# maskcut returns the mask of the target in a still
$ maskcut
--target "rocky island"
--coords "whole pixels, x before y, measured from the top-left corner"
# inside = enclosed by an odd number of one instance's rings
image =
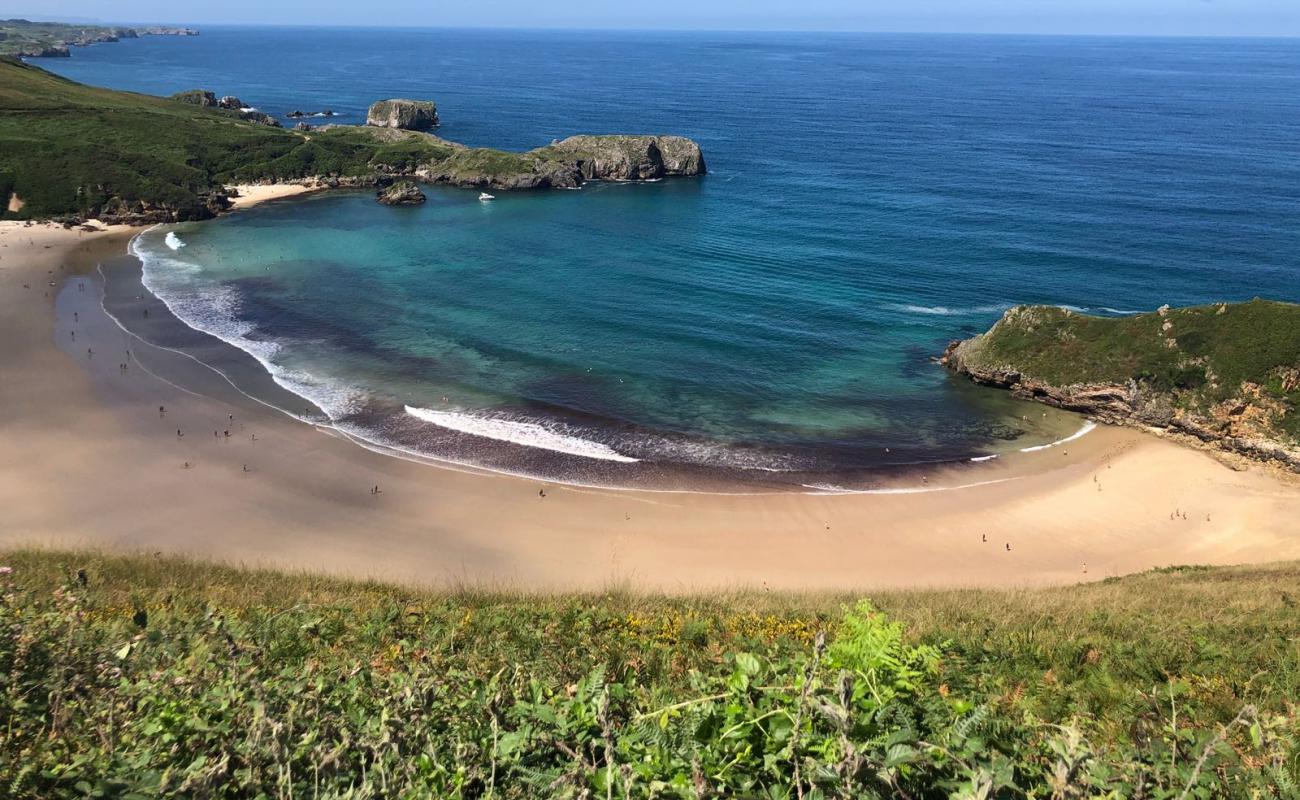
[[[705,174],[706,164],[699,146],[687,137],[658,135],[573,136],[524,153],[467,147],[427,132],[439,122],[433,101],[387,100],[371,106],[367,126],[331,125],[285,130],[277,120],[236,98],[200,88],[163,98],[85,86],[13,59],[0,59],[0,198],[10,200],[0,218],[81,221],[91,219],[138,224],[206,219],[230,207],[231,184],[288,183],[319,187],[384,187],[400,179],[467,187],[518,190],[578,187],[588,181],[643,181]]]
[[[1095,317],[1056,307],[1021,306],[1010,309],[987,333],[950,344],[939,362],[978,383],[1009,390],[1016,396],[1083,413],[1108,423],[1134,426],[1185,437],[1218,449],[1300,471],[1300,305],[1258,300],[1174,309],[1165,306],[1154,312],[1123,317]]]
[[[366,124],[370,126],[419,131],[429,130],[440,125],[435,102],[403,99],[390,99],[376,102],[369,107]]]

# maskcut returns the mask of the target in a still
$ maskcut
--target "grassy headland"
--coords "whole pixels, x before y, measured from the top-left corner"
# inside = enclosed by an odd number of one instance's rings
[[[1075,587],[1026,591],[911,591],[856,597],[753,594],[672,599],[615,592],[586,597],[436,593],[195,564],[175,559],[13,551],[2,556],[0,615],[0,784],[15,798],[163,796],[482,797],[1294,797],[1300,772],[1300,618],[1296,605],[1300,565],[1171,569]]]
[[[1300,306],[1257,299],[1249,302],[1170,309],[1124,317],[1094,317],[1055,307],[1025,306],[1012,309],[985,334],[951,345],[944,363],[979,382],[1011,389],[1022,396],[1097,415],[1112,422],[1130,422],[1180,431],[1249,455],[1272,458],[1300,469]]]
[[[240,119],[239,111],[205,107],[173,98],[162,98],[85,86],[12,59],[0,59],[0,219],[97,218],[109,221],[151,222],[207,218],[227,207],[226,185],[265,182],[310,182],[328,185],[367,185],[386,182],[396,174],[457,185],[526,188],[581,185],[583,179],[653,176],[634,169],[645,165],[627,161],[628,140],[640,141],[642,155],[659,174],[698,174],[704,167],[693,142],[694,159],[685,159],[677,151],[685,141],[676,137],[591,137],[580,154],[550,147],[526,153],[467,148],[425,133],[369,127],[327,126],[312,130],[286,130]],[[584,160],[602,155],[600,143],[608,138],[611,155],[598,163]],[[657,144],[662,141],[669,156],[661,157]]]

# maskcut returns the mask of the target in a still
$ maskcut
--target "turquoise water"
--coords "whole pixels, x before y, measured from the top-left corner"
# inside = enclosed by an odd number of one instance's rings
[[[148,285],[186,321],[256,353],[278,376],[356,434],[425,453],[527,473],[620,484],[663,480],[667,474],[722,474],[794,486],[861,483],[878,466],[964,459],[1047,442],[1063,433],[1060,419],[1032,417],[1006,397],[953,380],[929,361],[950,340],[984,329],[1014,302],[1056,303],[1108,314],[1260,295],[1300,301],[1300,158],[1300,42],[1284,40],[1169,40],[922,36],[554,33],[215,29],[194,40],[149,39],[91,48],[51,67],[89,82],[160,93],[201,86],[239,95],[273,113],[330,106],[355,121],[369,101],[383,96],[434,96],[448,139],[521,149],[577,132],[673,132],[697,138],[706,152],[710,175],[649,185],[590,185],[580,191],[507,195],[479,204],[473,191],[433,188],[421,209],[386,209],[362,193],[327,194],[174,230],[185,246],[172,250],[159,229],[137,242]]]

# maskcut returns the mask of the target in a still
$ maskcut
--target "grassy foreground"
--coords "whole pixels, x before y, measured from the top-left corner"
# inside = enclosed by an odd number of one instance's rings
[[[0,796],[19,798],[128,797],[803,797],[1295,798],[1300,777],[1300,638],[1300,564],[1160,571],[1094,584],[1047,590],[884,592],[870,598],[752,594],[672,598],[621,593],[575,596],[439,593],[195,564],[173,559],[23,551],[0,554],[0,660]]]

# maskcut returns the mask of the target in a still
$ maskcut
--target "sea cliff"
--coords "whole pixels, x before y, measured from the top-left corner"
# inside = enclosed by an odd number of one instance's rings
[[[1154,312],[1124,317],[1095,317],[1056,307],[1020,306],[1011,309],[986,333],[950,344],[939,363],[980,384],[1010,390],[1015,396],[1090,415],[1105,422],[1158,430],[1256,460],[1272,461],[1300,473],[1300,312],[1300,305],[1259,300],[1174,309],[1165,306]]]

